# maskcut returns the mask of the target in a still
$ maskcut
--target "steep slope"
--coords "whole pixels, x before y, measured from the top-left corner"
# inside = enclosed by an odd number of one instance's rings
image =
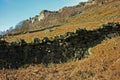
[[[54,12],[44,11],[40,14],[42,15],[43,12],[48,14],[49,12],[49,15],[52,15],[45,18],[46,19],[42,19],[44,17],[40,17],[41,21],[39,22],[38,22],[39,24],[42,20],[44,22],[41,24],[45,24],[47,28],[48,27],[51,27],[51,25],[55,28],[53,28],[49,29],[40,31],[38,32],[23,34],[10,37],[9,37],[5,39],[9,42],[14,41],[19,38],[23,38],[24,39],[28,42],[31,42],[32,39],[36,37],[38,38],[42,38],[47,36],[48,37],[52,37],[54,36],[63,34],[67,32],[72,32],[79,28],[85,28],[89,30],[91,29],[95,29],[100,27],[100,25],[108,22],[120,22],[120,10],[119,12],[120,6],[120,1],[118,0],[109,0],[108,2],[105,0],[100,0],[100,1],[104,1],[106,2],[101,2],[97,3],[98,1],[96,2],[91,1],[93,2],[91,2],[89,1],[85,3],[82,3],[76,6],[72,7],[68,7],[64,8],[58,12]],[[61,24],[57,23],[56,22],[60,22],[58,20],[63,20],[61,19],[65,19]],[[69,13],[74,14],[71,12],[75,12],[75,15],[71,16],[70,15]],[[52,13],[56,14],[57,17],[53,17]],[[52,24],[56,18],[57,20],[58,21],[55,21],[55,23],[56,24]],[[47,25],[48,20],[49,21],[53,22],[50,24],[48,23]],[[40,28],[42,29],[45,27],[43,26]],[[26,29],[29,30],[27,27],[29,26],[26,26]],[[27,24],[31,26],[33,25],[31,24]],[[19,29],[24,31],[23,29]],[[71,17],[68,17],[69,16]],[[37,29],[38,31],[38,28]]]
[[[100,44],[94,47],[89,50],[92,54],[87,58],[79,61],[75,61],[62,64],[52,65],[50,67],[46,68],[45,66],[41,65],[32,65],[28,67],[19,69],[20,70],[0,70],[0,79],[4,80],[6,79],[15,80],[13,79],[22,80],[27,80],[25,79],[34,80],[32,79],[37,80],[71,80],[119,80],[120,78],[120,69],[119,71],[120,65],[120,37],[116,37],[114,38],[105,40]]]
[[[76,7],[78,6],[74,6],[72,7],[65,7],[61,9],[58,11],[53,11],[43,10],[42,13],[41,11],[39,15],[37,15],[34,17],[24,21],[22,25],[21,24],[21,28],[14,28],[16,29],[11,32],[14,33],[20,33],[27,32],[35,30],[39,30],[44,28],[48,28],[52,26],[62,25],[62,24],[66,23],[67,18],[68,18],[77,14],[80,13],[81,9],[82,11],[83,6],[80,6]]]
[[[45,65],[41,64],[33,64],[27,65],[27,64],[22,67],[18,69],[6,69],[4,68],[0,70],[0,80],[120,80],[120,29],[118,25],[114,24],[109,24],[103,25],[107,27],[100,26],[104,23],[111,22],[120,22],[120,1],[118,0],[88,0],[88,2],[86,3],[82,3],[79,5],[73,7],[78,7],[77,9],[73,9],[72,11],[74,10],[79,11],[79,6],[82,5],[84,9],[79,13],[75,13],[75,15],[70,15],[69,17],[66,13],[66,15],[61,13],[62,17],[58,18],[54,17],[54,19],[52,16],[58,15],[61,11],[57,12],[45,11],[41,12],[40,16],[36,16],[37,20],[38,21],[35,21],[31,18],[22,23],[26,25],[26,27],[22,26],[21,29],[16,29],[13,33],[16,31],[21,33],[21,31],[26,34],[22,34],[5,37],[5,40],[9,42],[16,41],[16,39],[20,38],[24,39],[28,42],[31,42],[33,38],[40,38],[40,41],[43,41],[42,47],[41,49],[41,45],[32,43],[28,43],[28,44],[23,41],[23,44],[18,45],[18,47],[16,43],[10,43],[0,41],[0,46],[0,51],[4,51],[6,52],[1,52],[0,57],[3,57],[0,60],[3,64],[7,64],[5,66],[8,64],[1,60],[6,58],[8,62],[12,61],[13,63],[18,64],[20,64],[15,60],[20,59],[20,63],[22,61],[28,61],[37,60],[36,55],[38,53],[47,53],[48,55],[45,54],[45,58],[47,55],[49,59],[50,57],[50,53],[53,54],[51,50],[55,53],[57,54],[57,58],[55,59],[59,59],[58,54],[57,53],[61,53],[62,50],[64,51],[69,53],[68,55],[72,53],[71,50],[77,51],[76,49],[77,45],[82,46],[89,45],[89,47],[87,46],[87,52],[91,55],[85,57],[80,60],[74,60],[66,62],[67,63],[55,64],[51,63],[46,67]],[[60,40],[55,38],[66,33],[73,32],[72,36],[68,35],[66,35],[70,37],[65,38],[65,41],[73,43],[67,44],[66,43],[60,44],[63,42]],[[53,41],[44,42],[45,37],[51,37],[55,39],[57,39]],[[32,32],[31,32],[26,33],[27,28],[30,32],[32,30],[31,29],[35,30],[42,29],[42,31]],[[37,24],[43,25],[47,24],[47,26],[42,26],[38,28],[37,27],[35,28],[33,24],[39,25]],[[80,31],[79,35],[78,35],[74,34],[78,29],[78,27]],[[66,10],[70,11],[72,7],[69,7],[70,10],[67,9],[69,8],[65,8],[65,12],[67,12]],[[66,45],[68,46],[66,47],[61,47],[57,45]],[[59,44],[55,41],[57,40],[61,43]],[[17,52],[21,54],[13,54]],[[46,57],[45,60],[49,61]],[[5,55],[11,55],[9,56],[3,56]],[[75,38],[73,35],[73,34],[76,36]],[[14,46],[12,48],[11,44]],[[36,58],[32,59],[31,58],[35,57]],[[28,22],[31,20],[31,23]],[[85,44],[85,45],[82,45],[82,43]],[[73,47],[74,48],[69,48],[69,47]],[[43,23],[39,23],[43,21]],[[25,55],[25,59],[23,56]],[[62,13],[64,10],[63,8]],[[56,21],[53,20],[57,19]],[[46,30],[43,29],[44,27]],[[63,17],[65,15],[64,19]],[[40,52],[37,51],[40,50]],[[40,56],[39,59],[41,59]],[[48,21],[50,20],[51,22]],[[29,30],[28,28],[29,25]],[[53,27],[55,28],[50,28]],[[21,55],[22,52],[22,57]],[[12,60],[11,58],[12,55]],[[28,59],[26,58],[29,57]],[[17,65],[12,65],[15,66]]]
[[[111,0],[90,0],[87,2],[82,2],[79,4],[78,5],[69,7],[65,7],[61,9],[58,11],[53,11],[43,10],[40,14],[35,16],[35,17],[27,19],[28,20],[25,20],[21,26],[21,28],[14,28],[16,29],[11,32],[13,33],[23,33],[35,30],[39,30],[44,28],[48,28],[52,26],[61,25],[68,23],[67,21],[68,19],[69,18],[82,13],[84,11],[90,7],[94,5],[98,5],[101,6],[106,3],[110,1]]]

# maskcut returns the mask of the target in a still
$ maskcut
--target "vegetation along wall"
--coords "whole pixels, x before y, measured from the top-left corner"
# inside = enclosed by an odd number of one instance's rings
[[[109,38],[115,37],[120,35],[120,23],[109,23],[101,26],[101,28],[94,30],[86,31],[88,30],[83,29],[79,29],[74,32],[69,32],[63,35],[57,36],[51,39],[50,39],[46,37],[42,40],[38,39],[39,38],[34,38],[34,41],[31,43],[27,43],[22,39],[20,39],[19,43],[14,42],[10,43],[10,44],[3,40],[0,40],[0,68],[18,68],[23,66],[26,64],[37,64],[42,63],[46,65],[46,66],[52,63],[61,63],[73,60],[79,59],[79,60],[88,56],[89,54],[88,48],[89,50],[89,48],[94,46],[98,44],[103,40]]]

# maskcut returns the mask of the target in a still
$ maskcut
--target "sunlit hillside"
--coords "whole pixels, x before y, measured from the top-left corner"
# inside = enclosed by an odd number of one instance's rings
[[[88,2],[82,2],[77,5],[69,7],[65,7],[61,9],[58,11],[48,11],[46,10],[42,11],[40,15],[34,17],[29,20],[25,20],[24,24],[19,28],[14,29],[11,33],[3,35],[0,36],[0,80],[120,80],[120,0],[88,0]],[[44,19],[43,20],[41,16],[40,18],[41,15],[46,15]],[[36,21],[32,23],[32,22],[35,18]],[[38,18],[42,20],[40,22]]]
[[[6,41],[10,42],[15,41],[20,38],[25,39],[25,41],[30,42],[31,42],[33,38],[40,38],[40,39],[47,36],[48,37],[52,37],[54,36],[63,34],[67,32],[73,32],[77,29],[80,28],[84,29],[82,28],[85,28],[89,30],[93,29],[98,28],[103,24],[107,23],[108,22],[120,22],[120,10],[119,12],[120,6],[120,1],[118,0],[113,0],[113,1],[100,5],[94,4],[96,5],[90,5],[90,6],[85,8],[81,13],[67,19],[65,24],[61,26],[46,30],[41,31],[39,32],[29,33],[13,36],[5,38]]]
[[[87,58],[79,61],[74,61],[62,64],[56,64],[58,65],[52,64],[47,69],[45,66],[41,65],[32,65],[28,67],[26,65],[26,68],[21,68],[17,70],[0,70],[0,79],[3,80],[9,79],[12,80],[16,79],[19,80],[53,80],[87,80],[119,80],[120,78],[120,69],[119,71],[120,65],[120,37],[116,37],[114,38],[102,41],[102,43],[94,47],[90,48],[91,55]]]

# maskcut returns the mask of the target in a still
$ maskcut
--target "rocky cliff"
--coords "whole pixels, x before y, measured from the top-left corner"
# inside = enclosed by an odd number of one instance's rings
[[[58,10],[60,11],[51,11],[45,10],[41,11],[39,15],[35,15],[37,16],[31,18],[31,17],[28,19],[24,21],[23,22],[21,26],[20,27],[16,27],[16,28],[12,30],[10,34],[14,34],[18,33],[22,34],[20,33],[25,33],[36,30],[40,30],[45,28],[45,29],[54,26],[52,27],[57,27],[59,24],[59,26],[62,25],[69,23],[68,21],[70,17],[71,18],[78,15],[83,14],[85,13],[83,12],[87,9],[91,8],[91,6],[101,6],[106,3],[112,2],[114,0],[89,0],[86,2],[81,2],[77,5],[75,6],[65,7],[61,9]]]
[[[11,33],[15,34],[13,33],[23,33],[35,30],[39,30],[44,28],[48,28],[52,26],[62,25],[67,23],[69,18],[80,14],[87,8],[88,8],[93,5],[97,4],[101,5],[110,1],[112,0],[88,0],[88,2],[80,2],[78,5],[70,7],[65,7],[61,9],[58,11],[51,11],[45,10],[41,11],[39,15],[37,15],[34,17],[28,19],[23,22],[23,24],[18,28],[17,26]]]

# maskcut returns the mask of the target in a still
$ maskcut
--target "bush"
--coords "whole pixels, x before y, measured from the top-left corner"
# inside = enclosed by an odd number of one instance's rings
[[[38,38],[34,38],[33,44],[34,43],[35,44],[39,44],[40,43],[40,39]]]

